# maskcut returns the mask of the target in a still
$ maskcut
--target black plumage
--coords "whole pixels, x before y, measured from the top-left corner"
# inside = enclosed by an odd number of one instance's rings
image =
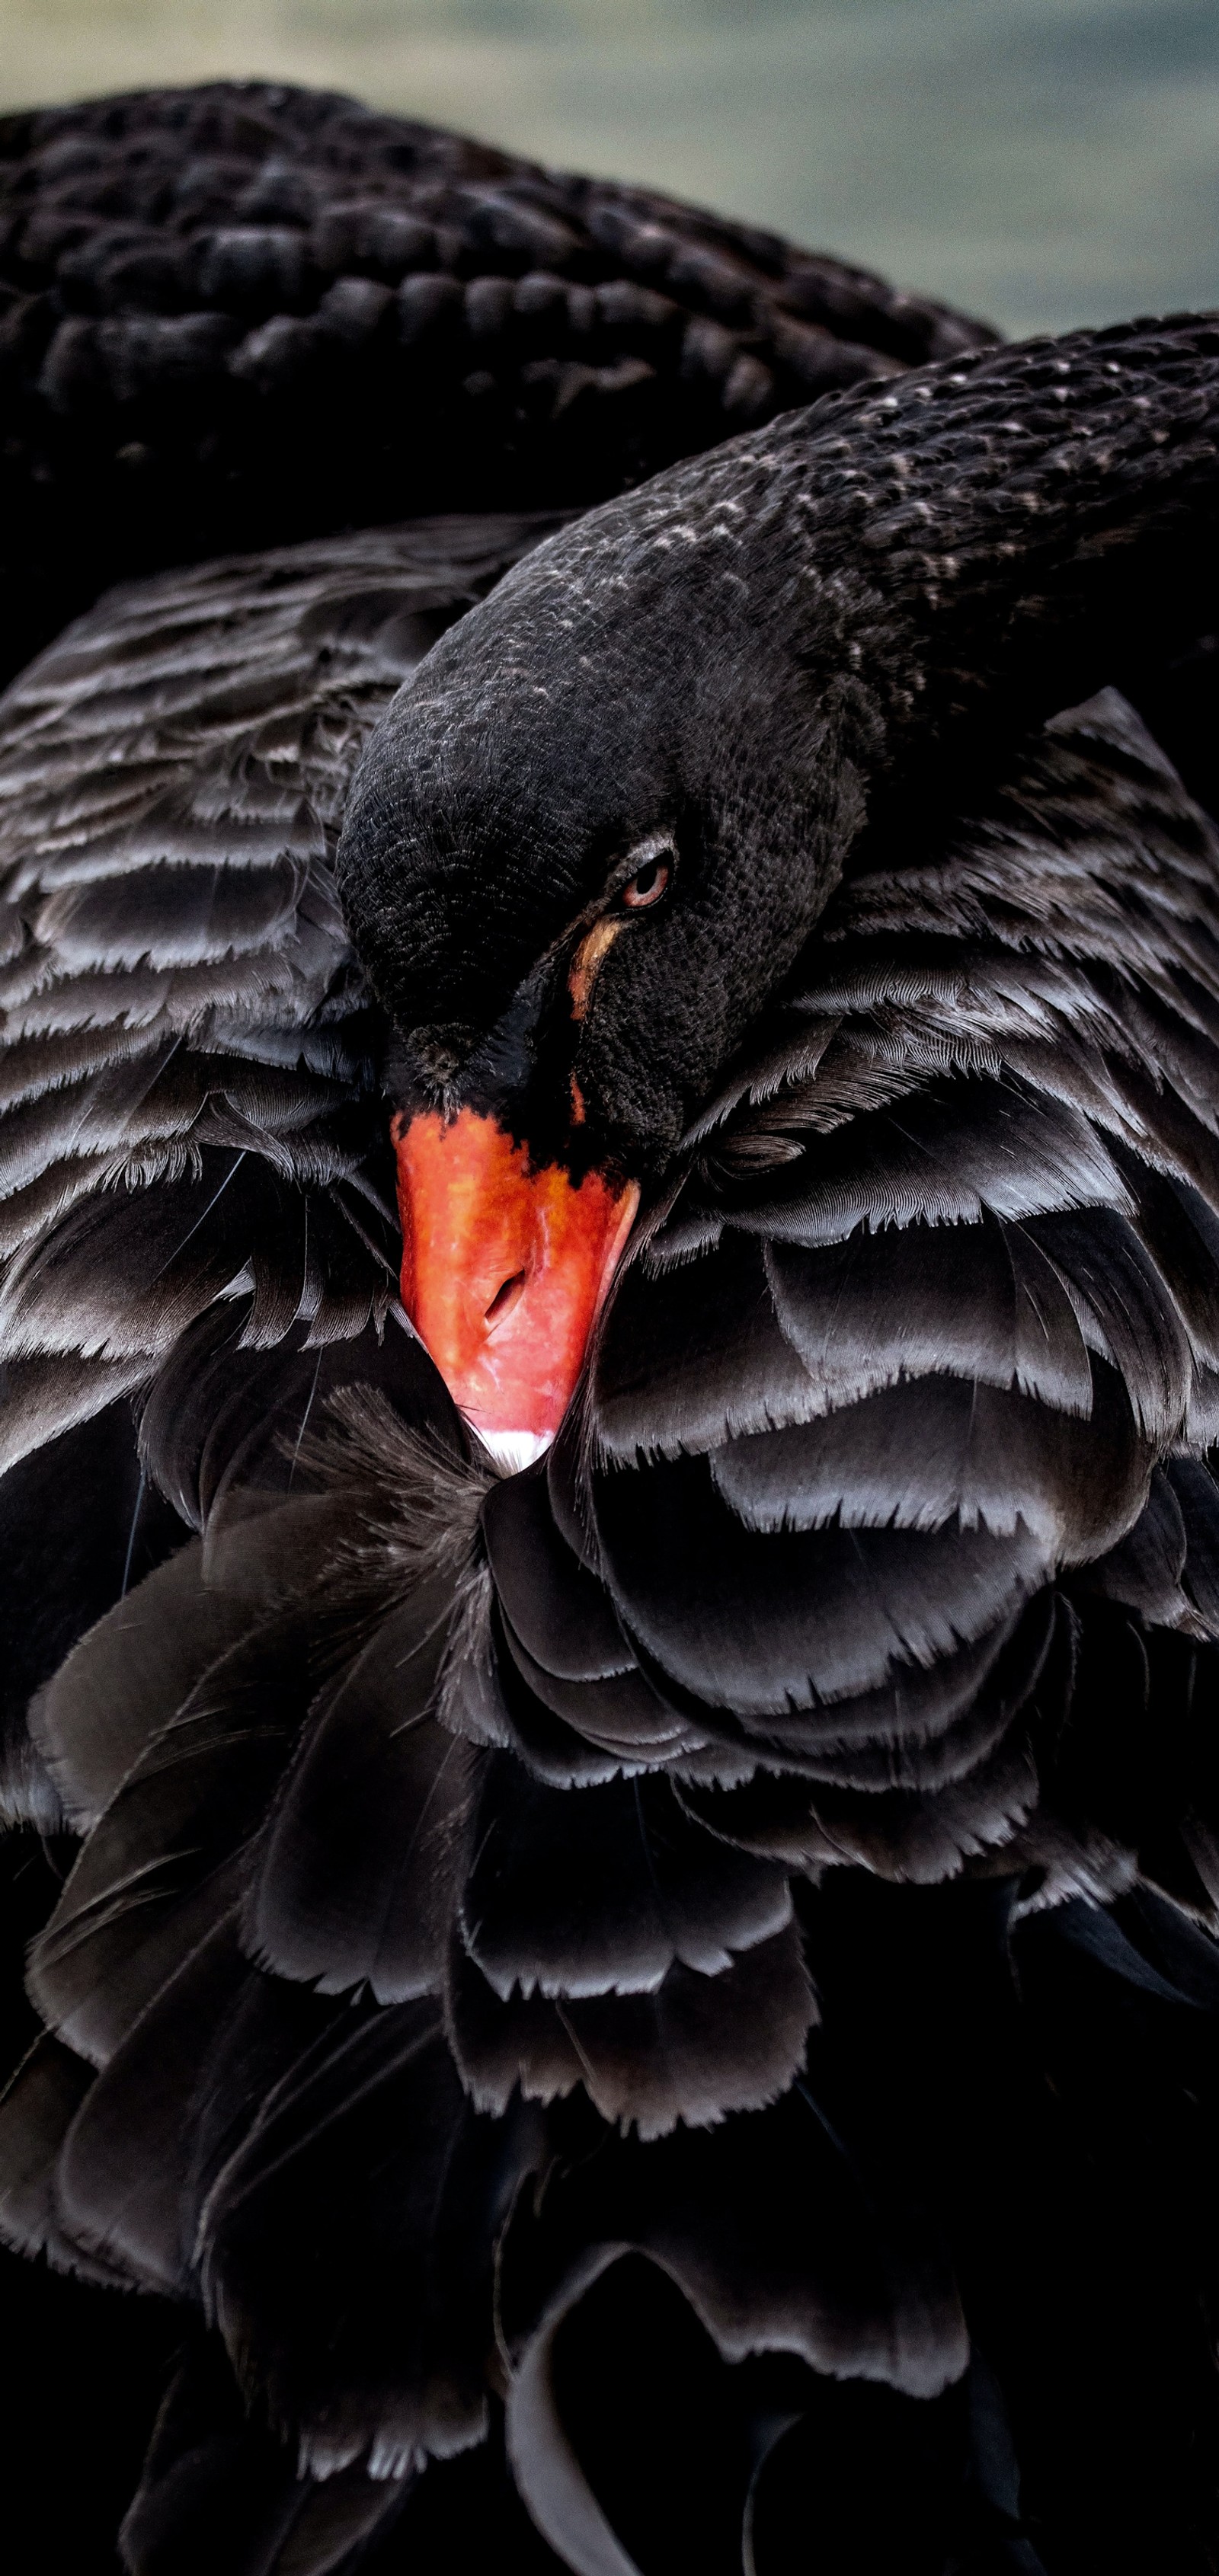
[[[1064,2571],[1217,2563],[1213,2165],[1219,1920],[1219,1501],[1211,1468],[1219,1355],[1216,829],[1142,720],[1195,635],[1213,560],[1217,332],[1194,317],[1006,351],[771,244],[326,102],[259,91],[129,103],[12,126],[17,259],[54,266],[65,310],[39,383],[77,510],[119,410],[191,383],[199,421],[221,348],[237,488],[200,455],[126,570],[175,545],[195,563],[110,594],[19,676],[0,709],[4,1031],[0,1155],[8,1812],[50,1838],[63,1883],[30,1927],[31,2046],[0,2109],[0,2227],[52,2269],[177,2303],[183,2350],[123,2532],[132,2576],[223,2564],[262,2576],[490,2561],[626,2576],[673,2567]],[[642,1210],[555,1445],[511,1475],[469,1429],[402,1309],[389,1116],[469,1109],[567,1170],[638,1178]],[[443,485],[419,448],[394,493],[548,508],[375,526],[331,535],[355,452],[327,443],[271,509],[261,444],[286,388],[383,339],[391,318],[430,395],[513,332],[572,447],[453,440]],[[825,316],[864,314],[892,377],[769,424],[817,269]],[[682,354],[659,445],[606,447],[586,407],[660,385],[682,295]],[[744,403],[764,426],[584,518],[580,505],[734,426]],[[332,436],[392,444],[395,398],[373,373]],[[627,911],[621,889],[659,846],[671,875],[654,910]]]
[[[494,510],[597,500],[689,451],[825,390],[989,341],[989,330],[861,270],[643,189],[550,171],[493,148],[330,95],[256,83],[218,84],[9,115],[0,121],[0,377],[4,402],[4,675],[113,580],[245,546],[286,542],[425,509]]]

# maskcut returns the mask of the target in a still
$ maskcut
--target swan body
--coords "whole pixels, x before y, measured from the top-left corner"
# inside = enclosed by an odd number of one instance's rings
[[[172,2302],[180,2357],[122,2533],[131,2576],[507,2564],[594,2576],[743,2571],[1207,2569],[1217,2547],[1212,2214],[1219,1833],[1213,1742],[1219,1620],[1219,856],[1194,705],[1214,553],[1219,330],[1185,317],[1006,350],[965,326],[933,364],[863,373],[811,408],[758,419],[709,455],[582,449],[556,484],[481,444],[477,509],[326,528],[303,468],[272,543],[224,552],[261,485],[201,503],[195,560],[112,589],[21,669],[0,705],[0,1355],[6,1811],[69,1864],[28,1957],[34,2038],[0,2108],[0,2226],[98,2312]],[[426,246],[408,277],[472,287],[435,241],[456,213],[522,275],[542,223],[572,231],[571,285],[626,199],[324,102],[225,93],[36,122],[21,152],[95,190],[219,120],[248,178],[235,231],[340,226],[316,195],[376,178],[350,242]],[[181,278],[185,216],[158,197],[132,274]],[[794,258],[696,218],[697,250],[791,281]],[[67,346],[118,368],[101,309]],[[526,1423],[562,1325],[575,1357]],[[321,366],[321,304],[287,318]]]
[[[641,189],[549,171],[479,143],[323,93],[228,82],[0,118],[0,381],[7,413],[1,476],[6,676],[113,581],[194,559],[442,509],[549,508],[600,499],[678,456],[827,389],[991,340],[988,329],[849,266]]]

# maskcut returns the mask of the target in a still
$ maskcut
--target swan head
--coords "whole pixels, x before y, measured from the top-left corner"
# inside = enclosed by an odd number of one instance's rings
[[[468,1418],[513,1455],[557,1429],[638,1208],[662,1190],[683,1135],[745,1031],[799,950],[835,879],[843,828],[860,804],[848,766],[831,756],[826,715],[793,663],[777,600],[766,615],[733,512],[716,508],[705,468],[595,513],[542,546],[436,646],[385,714],[357,773],[340,851],[340,888],[355,944],[394,1029],[386,1068],[404,1231],[403,1302]]]

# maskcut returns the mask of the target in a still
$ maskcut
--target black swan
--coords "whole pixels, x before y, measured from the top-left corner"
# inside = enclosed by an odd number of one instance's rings
[[[92,2479],[114,2371],[175,2361],[121,2542],[132,2576],[274,2576],[465,2567],[699,2576],[1031,2576],[1219,2566],[1216,2153],[1219,2142],[1219,1489],[1219,917],[1212,706],[1219,324],[1191,315],[1017,347],[765,238],[294,93],[242,90],[116,102],[11,123],[9,401],[11,688],[1,704],[0,1316],[5,1772],[14,1919],[29,1918],[29,2041],[0,2108],[0,2206],[17,2343],[50,2340],[65,2397],[44,2455]],[[790,351],[838,389],[793,412]]]

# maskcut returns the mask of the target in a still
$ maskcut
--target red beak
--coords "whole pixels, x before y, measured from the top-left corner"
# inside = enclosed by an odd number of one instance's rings
[[[593,1171],[576,1187],[558,1165],[530,1172],[527,1154],[491,1118],[463,1108],[451,1121],[432,1111],[393,1121],[403,1242],[401,1289],[404,1307],[463,1413],[506,1464],[523,1465],[553,1440],[574,1388],[591,1331],[632,1225],[640,1195],[634,1182],[617,1191]]]

